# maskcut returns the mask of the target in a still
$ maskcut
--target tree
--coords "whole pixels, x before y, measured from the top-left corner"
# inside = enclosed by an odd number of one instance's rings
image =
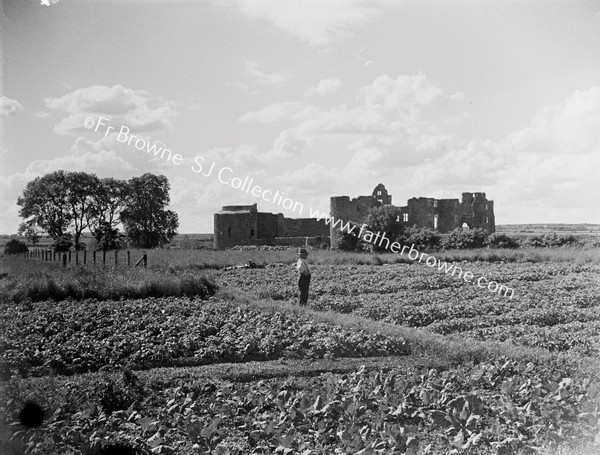
[[[164,209],[170,202],[169,192],[170,186],[168,180],[165,176],[146,173],[140,177],[132,178],[128,183],[128,194],[125,205],[120,217],[127,237],[134,246],[142,248],[150,248],[164,245],[170,242],[177,233],[177,229],[179,225],[177,213]]]
[[[24,222],[20,224],[18,231],[19,235],[24,235],[28,240],[31,244],[35,245],[39,243],[40,235],[36,226],[34,222]]]
[[[18,198],[17,204],[21,206],[19,214],[25,220],[25,224],[36,225],[45,231],[55,240],[65,236],[69,228],[73,228],[73,235],[76,248],[79,246],[81,234],[88,224],[86,215],[92,203],[92,197],[99,184],[98,178],[93,174],[88,174],[84,172],[68,172],[60,170],[36,178],[27,185],[22,196]]]
[[[19,212],[20,216],[25,219],[25,224],[34,223],[50,235],[55,240],[65,234],[71,222],[72,218],[68,199],[67,182],[66,172],[61,170],[36,178],[28,183],[24,191],[22,196],[18,198],[17,203],[21,208]]]
[[[110,223],[103,221],[101,225],[96,232],[96,237],[95,237],[97,248],[101,250],[112,250],[120,248],[123,235],[116,228],[112,227]]]
[[[99,180],[99,185],[94,193],[92,204],[87,213],[88,228],[99,246],[101,244],[107,247],[106,249],[114,249],[121,235],[117,228],[120,223],[120,215],[125,206],[128,192],[128,185],[126,181],[112,178],[107,178]]]
[[[67,200],[71,210],[72,222],[74,229],[73,237],[75,249],[80,249],[80,238],[84,229],[88,228],[89,224],[87,215],[93,206],[95,193],[100,185],[100,180],[93,174],[88,174],[84,172],[67,172]]]
[[[397,207],[389,205],[384,205],[370,210],[365,221],[370,231],[375,233],[380,232],[383,236],[383,233],[392,244],[402,232],[403,228],[402,224],[399,220],[400,213]],[[372,245],[375,251],[385,251],[387,247],[387,242],[378,242]]]

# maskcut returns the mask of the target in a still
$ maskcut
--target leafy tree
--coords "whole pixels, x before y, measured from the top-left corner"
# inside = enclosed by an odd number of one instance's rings
[[[37,178],[27,184],[22,197],[18,198],[17,204],[21,206],[19,214],[25,220],[25,224],[35,224],[48,233],[50,237],[56,240],[66,234],[69,228],[73,229],[74,240],[77,248],[82,233],[88,226],[86,215],[92,203],[92,197],[99,184],[99,180],[95,175],[82,172],[68,172],[59,170]]]
[[[18,231],[19,235],[24,235],[28,240],[31,244],[35,245],[39,243],[40,235],[36,226],[34,222],[24,222],[20,224]]]
[[[107,222],[103,222],[96,232],[96,239],[98,239],[96,244],[98,249],[103,250],[112,250],[121,248],[121,243],[123,236],[119,231],[119,230],[111,226],[111,224]]]
[[[50,235],[51,238],[57,239],[66,233],[72,219],[68,197],[67,182],[67,177],[66,172],[61,170],[36,178],[28,183],[24,191],[22,196],[18,198],[17,203],[21,208],[18,214],[25,219],[25,224],[34,223]]]
[[[116,227],[120,224],[120,214],[125,206],[128,190],[128,185],[126,181],[109,178],[99,180],[99,185],[93,195],[93,202],[87,213],[87,218],[89,229],[98,245],[102,243],[105,245],[114,245],[115,242],[121,235]],[[106,240],[102,241],[105,236]]]
[[[169,191],[170,187],[168,180],[165,176],[146,173],[140,177],[132,178],[128,183],[129,190],[125,206],[121,213],[121,221],[125,229],[126,236],[134,246],[142,248],[150,248],[164,245],[170,242],[176,234],[179,225],[177,213],[164,208],[170,203]]]
[[[88,174],[84,172],[66,172],[68,189],[67,198],[70,206],[74,231],[73,237],[75,249],[80,249],[80,240],[82,232],[89,226],[87,215],[93,206],[94,202],[94,196],[100,185],[100,180],[93,174]]]
[[[11,239],[5,244],[4,253],[5,254],[9,255],[10,254],[17,254],[21,253],[28,252],[28,248],[26,244],[26,243],[23,242],[15,239]]]
[[[370,210],[365,221],[370,231],[374,233],[380,232],[386,236],[390,241],[390,243],[396,240],[398,236],[402,233],[403,229],[402,223],[398,220],[399,214],[398,208],[393,206],[385,205],[384,206],[376,207]],[[374,251],[385,251],[387,248],[387,242],[381,242],[381,247],[377,241],[373,246]]]

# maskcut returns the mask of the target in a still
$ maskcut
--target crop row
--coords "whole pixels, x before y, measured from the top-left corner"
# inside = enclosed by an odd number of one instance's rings
[[[121,381],[111,380],[97,385],[98,392],[88,401],[68,402],[52,412],[50,420],[37,431],[18,431],[4,449],[7,454],[17,453],[25,447],[31,447],[29,453],[75,453],[98,454],[105,444],[118,441],[136,449],[138,453],[185,454],[200,453],[239,455],[244,454],[428,454],[452,453],[479,454],[556,453],[559,446],[571,454],[576,447],[586,446],[590,451],[599,448],[600,389],[589,378],[573,379],[548,373],[543,367],[515,362],[482,363],[477,370],[459,369],[443,371],[416,367],[371,372],[361,369],[349,374],[326,374],[310,378],[293,377],[246,383],[236,383],[189,377],[169,386],[145,383],[126,371]],[[16,414],[19,401],[27,394],[25,386],[21,385],[11,392],[12,399],[5,409],[7,416]]]
[[[544,347],[553,351],[574,351],[591,356],[600,354],[598,323],[600,319],[600,267],[562,264],[494,264],[460,263],[463,269],[499,282],[515,289],[515,297],[511,299],[491,293],[459,278],[433,270],[421,264],[399,264],[376,266],[314,266],[308,305],[315,309],[349,313],[372,319],[412,327],[421,327],[441,334],[462,334],[481,339],[506,340],[530,346]],[[297,292],[294,267],[286,265],[275,265],[264,269],[242,269],[223,271],[216,275],[220,284],[240,288],[261,298],[294,301]]]
[[[111,369],[125,365],[139,370],[158,366],[195,365],[224,362],[239,362],[276,359],[281,357],[302,358],[321,358],[327,354],[339,357],[353,357],[407,354],[409,349],[403,341],[378,334],[346,329],[339,326],[313,321],[309,317],[257,310],[240,303],[195,300],[187,298],[163,298],[157,299],[114,301],[86,301],[38,302],[30,307],[14,304],[0,306],[0,350],[5,376],[17,373],[22,376],[54,374],[69,374]]]

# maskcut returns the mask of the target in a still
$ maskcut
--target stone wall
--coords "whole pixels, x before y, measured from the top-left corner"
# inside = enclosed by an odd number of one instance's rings
[[[298,219],[284,218],[285,228],[285,236],[290,237],[306,237],[329,236],[330,232],[329,227],[324,220],[317,220],[313,218],[304,218]]]

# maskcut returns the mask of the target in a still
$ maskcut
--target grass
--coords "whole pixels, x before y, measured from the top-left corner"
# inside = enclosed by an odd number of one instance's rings
[[[207,250],[147,250],[149,267],[167,269],[171,267],[174,271],[210,269],[216,269],[243,264],[249,261],[264,265],[275,263],[284,263],[291,264],[297,260],[297,249],[291,248],[287,250],[263,250],[247,251],[227,250],[223,251]],[[494,249],[487,248],[467,250],[434,251],[430,254],[443,261],[452,262],[461,261],[474,262],[478,261],[487,262],[572,262],[578,264],[600,264],[600,248],[589,248],[570,247],[566,248],[542,248]],[[389,252],[379,253],[359,253],[312,249],[309,258],[310,263],[321,265],[339,265],[343,264],[362,265],[379,265],[387,263],[405,263],[412,262],[407,256]],[[141,257],[142,250],[132,250],[132,257]]]
[[[198,296],[204,299],[214,294],[217,288],[213,280],[205,274],[184,273],[180,275],[166,274],[158,270],[121,267],[75,267],[63,269],[54,264],[43,263],[31,260],[5,259],[1,262],[3,271],[9,275],[0,280],[0,301],[10,301],[14,302],[51,300],[58,301],[70,298],[81,300],[91,298],[102,300],[134,299],[150,297],[185,296]]]

